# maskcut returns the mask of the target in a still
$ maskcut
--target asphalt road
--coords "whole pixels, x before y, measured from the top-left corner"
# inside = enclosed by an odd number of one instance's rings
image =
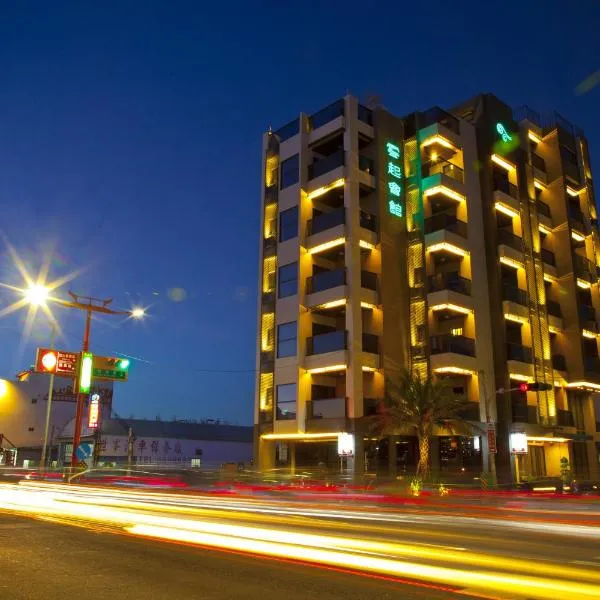
[[[101,529],[92,524],[63,524],[59,521],[23,517],[0,512],[0,598],[11,600],[67,600],[79,598],[126,600],[227,600],[231,599],[290,600],[330,600],[339,599],[372,600],[421,598],[426,599],[461,597],[430,587],[423,587],[275,560],[139,538]]]

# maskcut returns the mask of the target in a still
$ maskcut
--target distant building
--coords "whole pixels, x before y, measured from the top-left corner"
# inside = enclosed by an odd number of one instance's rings
[[[112,418],[101,421],[101,430],[98,434],[84,423],[82,431],[82,442],[93,446],[98,439],[100,444],[99,463],[113,462],[122,464],[128,461],[129,430],[131,429],[132,443],[131,455],[135,464],[177,464],[188,466],[199,460],[202,466],[218,466],[224,463],[249,463],[252,458],[253,427],[249,426],[241,426],[210,422],[195,423],[191,422]],[[58,441],[60,445],[60,461],[69,463],[72,450],[73,422],[72,419],[60,433]]]

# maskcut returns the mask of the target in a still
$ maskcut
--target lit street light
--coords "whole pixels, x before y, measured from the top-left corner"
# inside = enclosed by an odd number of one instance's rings
[[[146,313],[145,309],[140,307],[137,307],[132,309],[131,313],[130,313],[132,318],[136,319],[140,319],[144,317]]]
[[[24,296],[28,303],[37,306],[45,305],[46,302],[49,296],[49,289],[43,285],[39,284],[30,284],[29,288],[24,292]]]

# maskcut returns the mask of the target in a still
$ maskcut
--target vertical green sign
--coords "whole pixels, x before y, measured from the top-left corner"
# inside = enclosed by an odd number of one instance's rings
[[[401,201],[402,188],[401,184],[402,178],[402,169],[400,163],[401,154],[400,150],[400,146],[392,142],[386,142],[387,168],[387,181],[388,207],[390,214],[400,218],[403,217],[403,207]]]
[[[81,362],[79,384],[79,393],[89,393],[91,385],[92,375],[93,357],[92,353],[86,352],[82,352],[81,357]]]

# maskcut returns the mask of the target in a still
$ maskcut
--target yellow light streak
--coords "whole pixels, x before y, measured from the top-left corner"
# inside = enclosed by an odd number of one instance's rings
[[[580,278],[577,278],[577,286],[583,289],[590,289],[591,287],[591,283],[587,281]]]
[[[364,240],[360,240],[359,245],[362,248],[372,250],[375,248],[375,244],[373,244]]]
[[[441,367],[434,369],[434,372],[440,374],[446,374],[469,375],[473,375],[474,371],[458,367],[446,366],[448,367]]]
[[[541,190],[545,190],[547,186],[542,182],[537,179],[534,179],[534,187]]]
[[[495,201],[495,209],[510,217],[514,218],[519,216],[519,212],[510,206],[500,201]]]
[[[527,441],[542,442],[552,442],[563,443],[571,441],[568,438],[556,437],[534,436],[527,436]]]
[[[582,336],[589,339],[596,339],[597,335],[597,334],[589,330],[585,329],[583,329],[582,332]]]
[[[283,433],[279,434],[275,433],[262,435],[260,439],[275,440],[298,440],[305,439],[309,440],[314,439],[337,439],[340,432],[328,432],[326,433]]]
[[[458,202],[461,202],[465,200],[465,196],[443,185],[438,185],[424,191],[423,196],[428,197],[439,193],[445,196]]]
[[[311,200],[318,197],[323,195],[332,189],[338,188],[343,186],[345,182],[345,178],[339,178],[331,183],[316,189],[313,191],[308,193],[307,197]]]
[[[532,382],[533,380],[530,376],[514,373],[509,373],[509,378],[513,380],[525,382]]]
[[[437,134],[428,138],[422,142],[421,146],[426,147],[434,144],[438,144],[444,147],[451,149],[457,150],[456,146],[452,143],[446,138],[438,134]]]
[[[553,283],[557,280],[554,276],[550,274],[545,272],[543,276],[544,280],[550,283]]]
[[[444,304],[439,304],[431,306],[431,310],[436,311],[448,310],[465,314],[469,314],[473,312],[472,308],[463,307],[455,304],[449,303],[442,303]]]
[[[344,244],[345,240],[344,236],[339,238],[335,239],[313,247],[308,249],[308,254],[314,254],[325,251],[330,249]]]
[[[361,308],[368,309],[372,310],[376,308],[376,305],[373,304],[365,301],[361,301]]]
[[[467,256],[468,252],[459,247],[447,242],[440,242],[430,246],[426,248],[426,251],[431,252],[445,251],[461,256]]]
[[[374,372],[377,370],[373,367],[367,366],[368,365],[363,365],[362,367],[362,371],[365,372]]]
[[[542,141],[542,139],[533,132],[534,131],[528,130],[528,136],[530,140],[537,144],[540,144]]]
[[[577,381],[575,382],[567,383],[566,387],[569,388],[588,388],[594,390],[600,390],[600,384],[593,383],[591,382],[581,381]]]
[[[491,155],[491,160],[498,165],[506,170],[511,171],[512,171],[516,169],[515,165],[496,154]]]
[[[576,190],[567,185],[566,188],[567,193],[571,196],[574,197],[576,197],[580,195],[585,189],[586,188],[581,188],[580,190]]]
[[[561,330],[558,328],[551,325],[549,325],[548,328],[550,333],[554,333],[556,334],[560,333]]]
[[[528,323],[528,319],[525,318],[519,315],[514,314],[510,313],[504,313],[504,318],[507,320],[523,324]]]
[[[552,233],[552,229],[548,227],[540,222],[538,222],[538,230],[545,234],[549,234]]]
[[[500,263],[504,264],[505,265],[516,269],[523,268],[524,264],[516,260],[506,256],[503,256],[499,258]]]
[[[343,298],[342,299],[334,300],[320,305],[315,308],[322,309],[328,309],[337,307],[342,306],[346,304],[346,300],[347,299]]]
[[[571,232],[571,236],[575,241],[580,242],[585,241],[585,235],[576,230],[572,229]]]
[[[317,374],[329,372],[340,371],[344,370],[348,367],[344,364],[338,364],[324,367],[319,367],[307,370],[307,373],[312,374]]]

